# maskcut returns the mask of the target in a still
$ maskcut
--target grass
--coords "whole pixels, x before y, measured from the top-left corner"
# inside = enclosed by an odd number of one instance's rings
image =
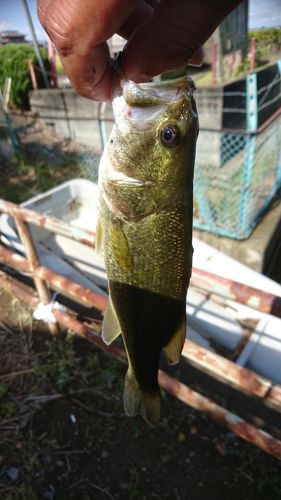
[[[18,133],[20,145],[20,149],[14,163],[5,163],[0,159],[2,168],[0,170],[0,197],[12,202],[19,203],[37,194],[48,190],[65,181],[75,178],[87,177],[96,180],[99,155],[92,149],[78,143],[72,142],[57,135],[54,129],[45,125],[35,118],[22,116],[15,114],[12,118],[14,128]]]
[[[16,162],[6,176],[5,183],[1,182],[0,189],[0,197],[15,203],[20,203],[37,194],[48,190],[67,180],[77,177],[82,177],[83,173],[79,159],[74,157],[72,158],[65,156],[56,161],[46,153],[36,152],[31,155],[24,151],[20,158]]]

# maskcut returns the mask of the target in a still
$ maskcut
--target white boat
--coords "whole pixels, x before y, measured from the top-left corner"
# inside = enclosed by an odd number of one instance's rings
[[[243,305],[235,301],[216,297],[191,285],[188,292],[186,308],[187,312],[187,337],[210,351],[225,351],[237,364],[248,368],[276,383],[281,383],[281,319]],[[102,256],[98,255],[90,247],[61,235],[55,234],[44,228],[32,226],[31,230],[35,242],[41,265],[83,286],[106,296],[106,275]],[[23,203],[22,206],[41,213],[45,213],[78,228],[94,231],[98,214],[98,189],[96,184],[84,179],[74,179],[58,186]],[[196,238],[193,239],[194,252],[193,265],[198,268],[281,297],[281,286],[277,283],[249,268]],[[0,231],[2,241],[21,254],[25,254],[24,248],[18,237],[12,218],[4,213],[0,218]]]

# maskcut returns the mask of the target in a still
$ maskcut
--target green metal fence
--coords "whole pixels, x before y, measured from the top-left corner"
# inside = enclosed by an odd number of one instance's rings
[[[277,64],[262,72],[252,73],[245,78],[224,87],[207,88],[206,90],[199,89],[195,96],[198,106],[200,128],[195,165],[194,200],[194,227],[220,235],[238,239],[246,239],[281,185],[281,115],[277,115],[281,102],[281,64]],[[92,123],[99,142],[96,152],[84,150],[79,157],[85,178],[97,182],[100,153],[106,143],[113,119],[109,103],[100,103],[96,116]],[[89,127],[88,117],[79,116],[79,127]],[[68,117],[70,127],[74,119],[69,112]],[[89,146],[93,143],[89,135]]]
[[[279,188],[281,187],[281,114],[272,123],[257,135],[249,133],[235,133],[213,132],[214,140],[212,144],[217,141],[221,151],[221,163],[216,166],[196,162],[194,189],[194,227],[221,235],[239,239],[247,238]]]
[[[219,130],[201,129],[199,136],[195,169],[194,192],[194,227],[220,235],[238,239],[244,239],[248,237],[281,185],[281,122],[280,105],[281,65],[279,64],[280,72],[270,84],[257,90],[257,77],[255,73],[247,76],[245,92],[233,92],[228,96],[224,92],[224,99],[231,103],[231,99],[245,104],[245,106],[224,108],[221,110],[225,117],[227,113],[244,115],[245,129],[233,130],[229,131],[225,129]],[[267,113],[269,109],[272,113],[262,124],[258,129],[261,114]]]
[[[194,198],[194,228],[237,239],[246,239],[281,185],[281,61],[260,71],[222,87],[199,89],[196,95],[198,107],[200,128],[195,165]],[[61,105],[61,122],[66,121],[69,139],[79,139],[79,131],[83,130],[83,143],[87,134],[89,150],[80,150],[79,159],[85,177],[97,182],[100,153],[106,143],[113,120],[110,104],[100,103],[94,117],[82,113],[77,117],[73,111],[67,112],[64,96],[62,102],[54,100],[57,106]],[[94,143],[91,131],[95,134],[98,144]],[[84,101],[79,101],[83,110]],[[47,117],[52,122],[53,118]]]

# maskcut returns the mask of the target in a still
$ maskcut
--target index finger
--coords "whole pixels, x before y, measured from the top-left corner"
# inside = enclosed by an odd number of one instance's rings
[[[139,0],[85,0],[81,2],[77,0],[38,0],[38,15],[41,22],[57,49],[66,72],[71,82],[79,94],[92,99],[107,100],[111,98],[111,86],[113,69],[111,64],[110,55],[106,40],[118,31],[136,9],[139,10],[138,16],[148,17],[150,6]]]

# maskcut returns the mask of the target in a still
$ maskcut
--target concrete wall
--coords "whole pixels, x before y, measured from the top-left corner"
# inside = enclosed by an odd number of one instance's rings
[[[30,102],[32,111],[37,112],[46,124],[53,126],[57,132],[71,139],[91,146],[98,152],[102,152],[102,145],[99,118],[99,103],[78,96],[72,88],[65,89],[56,89],[49,90],[45,89],[32,91],[30,95]],[[220,129],[222,120],[222,91],[217,89],[199,89],[196,93],[196,99],[199,115],[201,128],[197,151],[197,161],[205,163],[207,159],[212,164],[216,166],[220,165],[220,136],[211,131],[204,131],[204,128],[215,129]],[[107,138],[114,123],[111,103],[106,103],[104,113],[104,122]]]
[[[32,111],[38,113],[45,123],[54,127],[57,132],[70,139],[85,144],[89,145],[97,150],[97,152],[102,152],[102,147],[98,116],[99,103],[87,99],[77,95],[72,88],[64,89],[43,89],[30,92],[30,103]],[[104,116],[107,135],[109,134],[113,124],[113,117],[111,105],[109,102],[105,109]]]
[[[227,141],[223,140],[223,134],[217,131],[223,128],[230,129],[245,129],[247,124],[246,79],[242,77],[224,86],[198,88],[195,94],[199,116],[200,132],[197,148],[196,162],[201,165],[208,166],[221,167],[225,161]],[[46,123],[55,127],[56,131],[71,139],[92,146],[99,154],[102,150],[99,115],[99,103],[78,96],[72,88],[36,90],[30,93],[31,110],[37,112]],[[280,89],[280,67],[277,63],[257,71],[257,94],[258,106],[263,105],[258,114],[258,127],[275,112],[281,104]],[[107,138],[113,125],[113,117],[111,103],[106,103],[104,113],[104,122]],[[267,100],[273,103],[265,106]]]

